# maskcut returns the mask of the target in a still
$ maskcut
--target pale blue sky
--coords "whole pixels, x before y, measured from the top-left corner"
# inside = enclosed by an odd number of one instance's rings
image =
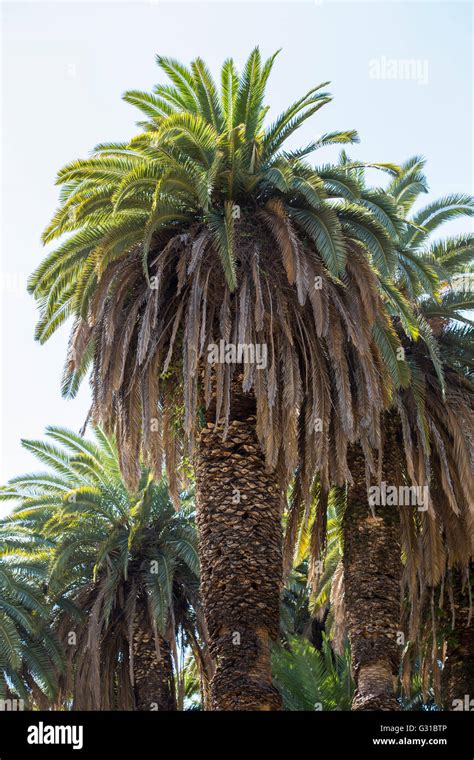
[[[467,2],[271,2],[161,2],[2,3],[2,23],[2,237],[2,354],[0,482],[26,470],[40,468],[20,445],[21,437],[40,438],[47,423],[80,428],[88,409],[87,384],[75,401],[62,401],[59,388],[68,330],[64,329],[42,348],[34,342],[35,305],[24,289],[27,274],[37,265],[42,255],[40,235],[55,208],[57,196],[54,180],[57,169],[69,160],[85,155],[98,142],[127,139],[134,131],[135,111],[120,99],[125,89],[150,89],[160,76],[153,59],[157,52],[187,61],[200,54],[214,73],[229,54],[241,64],[256,43],[265,55],[283,47],[267,91],[272,117],[316,83],[330,79],[334,101],[307,123],[298,140],[305,142],[327,130],[356,128],[362,143],[351,150],[351,155],[369,160],[401,162],[413,153],[424,153],[433,197],[452,192],[472,192],[472,5]],[[420,75],[412,79],[374,79],[369,75],[374,66],[384,66],[390,60],[416,59]],[[450,223],[449,233],[468,229],[467,223]],[[319,160],[330,159],[335,155],[328,150]]]

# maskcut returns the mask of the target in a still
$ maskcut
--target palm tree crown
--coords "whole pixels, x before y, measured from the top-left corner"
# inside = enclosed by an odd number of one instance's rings
[[[388,401],[391,384],[409,382],[408,365],[395,359],[399,344],[383,303],[403,298],[389,278],[396,264],[395,244],[379,216],[393,218],[392,228],[400,229],[393,198],[362,195],[353,175],[361,164],[313,168],[306,157],[328,144],[355,142],[358,136],[352,131],[328,133],[300,150],[286,151],[283,144],[304,122],[331,99],[323,84],[312,89],[266,127],[264,90],[275,56],[263,63],[256,48],[239,76],[231,59],[223,64],[219,91],[201,58],[188,67],[158,56],[158,62],[173,84],[157,86],[152,94],[130,91],[124,98],[145,112],[142,132],[128,143],[98,146],[90,159],[75,161],[60,171],[57,182],[63,186],[61,206],[44,235],[45,242],[73,233],[38,266],[28,285],[41,306],[37,337],[44,342],[70,314],[75,317],[62,391],[72,396],[92,361],[93,419],[116,431],[122,471],[133,488],[139,483],[139,449],[158,478],[164,457],[173,498],[177,500],[176,466],[183,454],[178,428],[183,426],[190,453],[206,408],[212,410],[215,419],[229,420],[235,365],[208,362],[209,348],[219,342],[267,347],[268,361],[261,372],[250,362],[244,363],[239,381],[244,392],[253,391],[257,401],[257,431],[269,469],[277,469],[286,484],[297,469],[303,498],[308,500],[312,475],[319,470],[323,484],[344,482],[349,476],[346,461],[347,444],[360,437],[372,469],[371,448],[380,446],[379,416]],[[391,164],[378,167],[393,172]]]

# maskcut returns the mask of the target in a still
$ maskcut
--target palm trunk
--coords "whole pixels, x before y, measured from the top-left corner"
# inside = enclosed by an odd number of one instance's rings
[[[203,672],[201,670],[199,674],[200,682],[200,689],[202,709],[205,711],[212,711],[212,703],[211,696],[210,683]]]
[[[469,582],[463,584],[460,573],[456,572],[453,576],[453,602],[454,624],[448,635],[447,657],[443,668],[441,681],[443,706],[447,710],[472,710],[474,706],[474,627],[472,621],[472,613],[469,596]],[[471,579],[473,569],[471,565]]]
[[[135,702],[136,711],[176,711],[177,707],[176,702],[172,658],[169,644],[159,635],[158,640],[161,658],[158,658],[154,635],[150,627],[142,624],[144,619],[140,618],[140,624],[136,627],[133,640],[133,667]]]
[[[352,710],[399,710],[400,706],[395,697],[395,686],[400,660],[400,647],[397,643],[397,633],[400,627],[400,588],[402,568],[401,564],[399,515],[397,506],[376,506],[374,518],[369,510],[363,453],[359,447],[354,447],[350,455],[350,468],[354,482],[349,491],[346,511],[343,524],[344,546],[343,564],[344,570],[345,603],[349,638],[351,646],[352,666],[356,687]],[[389,484],[396,484],[395,422],[387,414],[387,421],[384,463],[382,480]]]
[[[282,572],[281,527],[281,496],[273,475],[266,473],[263,455],[256,436],[255,400],[250,394],[245,394],[234,384],[228,433],[223,441],[223,425],[219,423],[215,430],[210,411],[207,424],[201,434],[196,466],[197,484],[197,521],[199,533],[202,596],[210,641],[210,652],[216,663],[216,669],[211,682],[211,702],[213,710],[275,710],[280,708],[280,696],[272,684],[269,644],[279,634],[279,601]]]

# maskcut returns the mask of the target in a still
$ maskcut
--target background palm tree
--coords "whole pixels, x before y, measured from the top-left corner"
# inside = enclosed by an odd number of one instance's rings
[[[47,472],[15,477],[3,491],[2,498],[19,501],[9,520],[11,532],[26,531],[30,541],[30,556],[47,560],[49,596],[54,607],[55,627],[67,653],[68,669],[60,700],[72,700],[72,709],[102,709],[175,710],[177,696],[173,668],[178,662],[176,635],[182,629],[202,663],[204,656],[196,629],[199,625],[198,574],[199,569],[191,503],[176,512],[171,502],[164,482],[155,483],[147,470],[143,469],[137,491],[130,493],[122,480],[115,443],[98,428],[94,429],[94,440],[87,440],[66,429],[51,427],[47,430],[49,442],[23,441],[23,445],[51,468]],[[43,536],[37,547],[32,536]]]
[[[44,566],[41,562],[32,563],[23,555],[27,553],[27,542],[24,537],[18,536],[16,542],[10,539],[8,526],[0,525],[0,700],[17,700],[16,709],[20,709],[18,700],[22,700],[25,708],[43,707],[57,695],[58,679],[64,668],[64,656],[56,636],[49,628],[50,610],[45,598],[42,583],[45,577]]]
[[[462,487],[453,491],[450,479],[465,480],[469,445],[467,427],[462,430],[455,422],[455,410],[460,411],[455,387],[447,389],[434,328],[429,309],[436,303],[438,314],[446,301],[445,320],[465,320],[461,309],[473,307],[471,299],[451,293],[442,299],[438,293],[473,255],[473,236],[464,236],[430,244],[430,237],[442,223],[454,218],[473,215],[474,203],[470,196],[454,195],[435,201],[411,216],[410,211],[420,192],[426,190],[426,181],[422,172],[424,162],[417,156],[404,164],[398,176],[393,179],[387,189],[404,218],[403,229],[395,241],[397,256],[396,282],[402,297],[415,304],[417,333],[423,339],[417,343],[406,317],[403,300],[398,301],[398,313],[394,312],[395,326],[405,334],[405,344],[412,377],[411,387],[395,392],[393,413],[386,418],[385,427],[388,443],[379,480],[398,485],[409,482],[418,485],[434,484],[438,477],[439,491],[432,487],[428,517],[420,519],[426,541],[434,541],[440,524],[445,528],[447,519],[453,528],[448,543],[466,556],[467,525],[465,521],[469,495]],[[394,683],[399,669],[401,649],[397,643],[400,627],[400,599],[402,525],[410,522],[410,517],[398,508],[383,508],[371,517],[365,505],[364,462],[360,455],[357,478],[352,460],[351,467],[354,483],[349,492],[344,549],[346,606],[357,686],[355,709],[370,709],[374,704],[374,690],[386,695],[388,708],[395,709]],[[407,561],[406,572],[412,591],[416,584],[416,561],[411,559]],[[364,665],[369,666],[371,677],[368,685],[359,682],[357,674]],[[451,450],[454,439],[458,448],[458,458],[454,455],[447,467],[446,452]],[[408,557],[416,556],[417,552],[408,532]],[[417,455],[408,431],[411,425],[415,444],[423,455]],[[447,515],[441,493],[453,511]],[[399,457],[407,459],[405,469],[396,461]],[[384,670],[375,679],[371,678],[377,668]],[[374,562],[361,563],[362,556],[370,557]],[[433,516],[440,518],[434,531]],[[353,565],[360,562],[358,574]],[[367,608],[360,602],[367,599]]]
[[[435,270],[440,281],[439,296],[419,286],[414,292],[421,317],[433,332],[440,361],[429,360],[421,346],[413,347],[411,361],[416,369],[416,382],[411,393],[403,394],[401,401],[406,413],[401,415],[407,441],[412,438],[417,448],[429,454],[430,510],[419,516],[421,539],[415,546],[406,537],[407,553],[413,556],[422,555],[406,571],[406,582],[415,614],[411,614],[410,636],[414,645],[411,651],[419,657],[421,651],[414,621],[425,614],[429,620],[429,640],[423,660],[423,684],[426,693],[428,664],[431,669],[435,697],[439,703],[448,701],[441,694],[441,680],[446,694],[450,680],[449,655],[440,680],[439,662],[443,659],[443,632],[445,637],[445,650],[452,655],[453,673],[460,673],[459,663],[460,651],[453,642],[470,639],[470,624],[462,589],[467,593],[469,578],[469,569],[472,565],[474,529],[470,507],[473,499],[471,462],[473,407],[472,366],[472,310],[474,303],[471,286],[474,239],[473,233],[432,240],[430,236],[445,222],[462,215],[472,215],[473,198],[452,195],[429,204],[411,217],[414,225],[404,245]],[[447,622],[434,613],[434,590],[438,589],[440,606],[448,605],[447,618],[456,622],[455,608],[458,604],[457,633],[450,637]],[[463,671],[467,673],[472,665],[472,650],[469,663],[469,646],[464,646]],[[403,680],[407,681],[411,670],[406,667]],[[418,195],[416,186],[411,193],[414,201]],[[446,590],[446,602],[443,604],[443,586]],[[416,455],[410,452],[417,468]],[[420,479],[421,474],[419,469],[415,478]]]
[[[469,425],[456,421],[469,419],[469,388],[450,372],[444,377],[439,342],[443,342],[443,359],[448,368],[459,369],[469,365],[469,326],[460,328],[460,322],[470,322],[464,310],[472,308],[473,303],[467,292],[452,287],[453,277],[464,271],[474,251],[472,234],[430,243],[430,235],[443,223],[457,217],[473,214],[473,200],[468,196],[452,195],[430,204],[411,217],[410,211],[419,194],[427,189],[423,160],[416,156],[406,162],[385,190],[367,188],[363,169],[354,170],[346,155],[342,153],[340,164],[360,187],[360,201],[371,207],[392,238],[397,258],[395,273],[397,289],[391,294],[391,283],[380,279],[395,328],[404,344],[407,360],[400,365],[404,373],[393,396],[394,410],[384,420],[384,436],[388,441],[380,472],[373,482],[425,484],[432,482],[430,509],[414,522],[413,514],[396,508],[383,508],[371,515],[367,505],[367,453],[358,445],[351,447],[349,461],[351,480],[344,520],[345,607],[352,647],[353,666],[358,688],[354,705],[355,709],[370,709],[385,703],[387,709],[399,709],[394,693],[400,662],[400,598],[402,578],[401,549],[403,544],[405,557],[404,587],[408,586],[412,600],[412,610],[418,607],[417,595],[420,588],[439,582],[445,565],[441,535],[445,532],[450,560],[464,567],[469,558],[469,537],[472,533],[468,509],[470,497],[466,488],[455,487],[455,497],[451,483],[470,482],[468,463]],[[313,563],[320,557],[326,536],[325,521],[326,508],[324,492],[312,526]],[[410,635],[415,635],[417,615],[411,614]],[[365,681],[358,676],[363,667],[368,675]],[[397,369],[390,364],[392,375],[396,376]],[[458,447],[458,456],[454,452],[453,443]]]
[[[401,371],[393,356],[399,341],[389,322],[378,288],[381,275],[387,283],[396,260],[392,239],[370,206],[366,205],[350,172],[361,165],[311,167],[306,157],[326,145],[357,141],[355,131],[329,133],[298,150],[284,151],[284,142],[331,98],[322,85],[313,88],[266,127],[265,86],[276,56],[263,62],[256,48],[239,75],[231,58],[222,66],[220,91],[199,57],[188,68],[173,60],[157,57],[172,85],[158,85],[151,94],[132,91],[124,96],[145,114],[141,133],[128,143],[99,145],[90,159],[73,162],[60,171],[61,206],[44,235],[45,243],[72,232],[40,265],[28,285],[41,307],[36,337],[43,342],[72,314],[75,318],[63,388],[71,396],[92,362],[93,418],[116,432],[121,468],[128,484],[136,489],[140,480],[139,451],[159,479],[164,455],[172,497],[176,502],[190,458],[196,470],[203,597],[212,651],[218,665],[213,681],[213,706],[219,709],[273,709],[280,701],[272,685],[268,641],[277,636],[281,564],[281,515],[288,482],[298,475],[289,523],[290,537],[309,497],[316,472],[324,489],[349,477],[345,454],[350,443],[362,438],[365,453],[380,444],[379,416],[387,401],[390,365]],[[207,361],[209,349],[219,342],[267,347],[266,367]],[[399,297],[392,283],[385,299]]]

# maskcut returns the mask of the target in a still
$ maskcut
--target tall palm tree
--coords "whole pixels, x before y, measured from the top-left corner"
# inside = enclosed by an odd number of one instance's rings
[[[379,481],[394,485],[431,486],[426,516],[422,511],[418,518],[423,544],[428,547],[424,583],[438,583],[440,561],[439,534],[445,530],[451,558],[458,556],[464,564],[469,556],[469,529],[468,506],[473,497],[469,493],[469,442],[468,425],[458,421],[458,414],[466,415],[469,405],[466,394],[460,395],[459,383],[452,372],[444,376],[433,316],[443,314],[444,321],[465,319],[461,310],[472,307],[472,299],[452,292],[439,296],[438,288],[448,286],[452,276],[472,258],[474,247],[472,234],[430,243],[430,236],[442,223],[463,215],[473,215],[473,198],[461,195],[452,195],[429,204],[410,217],[409,212],[420,191],[426,190],[422,160],[415,156],[403,166],[399,177],[392,180],[387,191],[407,216],[404,229],[396,244],[398,261],[396,280],[401,293],[416,304],[418,331],[423,340],[415,344],[408,334],[404,342],[412,376],[411,388],[395,391],[393,410],[384,423],[386,444]],[[402,575],[401,544],[405,544],[407,582],[414,592],[420,579],[416,563],[417,547],[406,527],[412,521],[403,508],[384,506],[371,515],[367,507],[364,460],[356,450],[350,464],[353,483],[349,490],[345,524],[344,559],[345,601],[356,683],[354,709],[398,709],[395,697],[395,681],[400,664],[400,596]],[[403,310],[393,319],[403,329]]]
[[[355,131],[328,133],[297,151],[284,150],[285,140],[331,99],[323,84],[313,88],[267,126],[264,90],[276,56],[264,62],[255,48],[239,75],[231,58],[223,64],[219,90],[201,58],[188,67],[168,58],[156,59],[172,83],[155,87],[153,93],[129,92],[124,98],[145,113],[140,133],[128,143],[99,145],[90,159],[73,162],[60,171],[61,206],[44,235],[45,243],[72,232],[40,265],[28,284],[41,309],[36,338],[43,342],[71,315],[75,318],[62,391],[71,396],[92,363],[93,419],[116,432],[121,468],[132,489],[139,483],[139,450],[158,478],[164,456],[172,496],[175,501],[190,459],[197,477],[197,510],[204,605],[211,646],[217,665],[212,685],[212,705],[217,709],[274,709],[280,702],[272,683],[268,641],[278,635],[279,583],[282,574],[281,515],[288,482],[298,473],[289,531],[294,530],[302,505],[309,502],[315,472],[323,484],[344,483],[348,475],[346,456],[348,444],[362,438],[366,452],[380,444],[379,417],[388,400],[389,362],[399,373],[400,365],[392,360],[399,344],[378,289],[380,272],[386,284],[395,263],[394,243],[375,212],[360,202],[358,186],[345,167],[311,166],[306,157],[326,145],[357,141]],[[261,349],[259,367],[249,354],[242,364],[215,354],[220,345]],[[399,297],[394,285],[385,288],[387,301]]]
[[[129,493],[121,477],[116,447],[112,439],[96,427],[94,440],[87,440],[65,429],[50,426],[47,430],[49,441],[23,441],[23,446],[49,466],[48,472],[17,476],[3,490],[2,498],[19,502],[8,522],[13,535],[20,529],[30,536],[40,536],[44,541],[31,545],[31,557],[37,552],[48,562],[48,591],[54,605],[57,630],[67,655],[68,671],[60,700],[72,700],[72,709],[108,709],[175,710],[177,701],[172,662],[177,652],[175,632],[179,626],[189,632],[193,647],[202,653],[194,622],[199,610],[197,598],[199,570],[194,528],[188,506],[176,513],[164,482],[155,483],[147,470],[143,470],[136,492]]]
[[[408,394],[402,398],[403,420],[408,450],[416,471],[416,478],[420,477],[420,460],[415,451],[420,449],[429,465],[429,510],[417,516],[415,530],[411,524],[405,534],[405,554],[413,559],[406,565],[404,585],[411,600],[405,615],[410,640],[404,656],[403,682],[409,684],[412,661],[421,661],[423,666],[423,685],[426,692],[431,677],[436,702],[449,709],[463,701],[466,690],[459,692],[469,682],[460,674],[468,674],[473,669],[472,630],[469,587],[474,553],[474,527],[472,517],[472,431],[474,419],[474,389],[469,378],[472,373],[472,327],[451,321],[452,293],[448,292],[436,306],[437,340],[444,367],[444,394],[433,367],[423,356],[416,356],[420,373],[416,398]],[[424,424],[432,443],[427,457],[427,437],[420,422]],[[428,320],[431,306],[428,300],[424,306]],[[447,305],[443,315],[443,304],[446,300]],[[442,674],[439,665],[444,659]],[[421,461],[422,472],[427,465]]]
[[[415,362],[418,382],[412,394],[403,394],[401,400],[407,414],[401,420],[407,442],[406,449],[410,451],[410,436],[429,462],[429,510],[418,517],[421,541],[410,547],[409,532],[404,541],[412,556],[420,555],[405,574],[413,609],[422,611],[425,598],[431,629],[429,648],[435,695],[440,700],[439,662],[442,652],[435,644],[444,625],[438,625],[429,598],[437,587],[453,588],[449,594],[453,601],[452,620],[456,619],[454,608],[465,609],[463,598],[474,551],[474,528],[470,506],[473,502],[471,457],[474,390],[472,384],[472,325],[471,314],[474,303],[470,283],[474,250],[474,236],[470,233],[430,241],[430,236],[445,222],[460,216],[472,215],[473,198],[457,195],[451,195],[433,202],[412,216],[413,225],[404,241],[405,250],[413,250],[421,260],[435,270],[440,282],[438,298],[419,282],[417,289],[408,277],[400,286],[408,288],[417,300],[420,315],[435,337],[442,370],[417,347],[413,347],[410,361]],[[461,613],[457,616],[458,635],[446,635],[453,664],[460,656],[460,650],[450,645],[455,641],[469,639],[468,616]],[[411,615],[410,636],[417,642],[413,622],[418,617],[416,613]],[[416,478],[421,481],[423,467],[419,468],[412,451],[411,458],[415,460]],[[443,674],[444,689],[449,684],[448,669]],[[411,193],[414,201],[418,194],[415,187]],[[424,425],[426,436],[419,435]],[[466,658],[470,648],[465,646]],[[465,671],[470,670],[466,660]],[[411,163],[421,163],[415,158]]]
[[[474,651],[472,644],[471,586],[474,551],[474,527],[472,515],[472,432],[474,421],[474,400],[472,350],[474,328],[471,321],[472,299],[469,288],[471,277],[466,256],[454,257],[453,245],[441,243],[435,247],[443,269],[448,267],[446,282],[451,281],[451,287],[445,287],[439,302],[427,298],[423,304],[423,314],[435,330],[440,353],[445,368],[444,379],[446,393],[442,394],[432,371],[424,370],[430,386],[430,425],[436,425],[433,504],[441,530],[437,535],[426,519],[423,527],[421,567],[427,589],[424,594],[414,594],[420,617],[425,618],[425,637],[413,635],[413,645],[408,655],[423,652],[425,673],[431,673],[436,701],[447,709],[466,709],[466,697],[472,690],[472,674],[474,670]],[[473,256],[472,237],[458,238]],[[440,613],[433,616],[432,607],[435,596],[439,601]],[[409,675],[410,665],[408,657],[404,668]],[[442,659],[444,663],[441,674],[439,664]]]
[[[398,288],[388,303],[394,326],[404,343],[411,375],[410,388],[397,390],[393,396],[393,409],[384,420],[384,452],[377,477],[372,482],[424,484],[437,478],[450,505],[454,503],[449,485],[453,476],[444,466],[445,453],[456,439],[459,447],[458,458],[453,450],[450,466],[464,482],[469,476],[466,467],[468,440],[467,426],[460,432],[455,420],[460,411],[465,416],[469,402],[465,399],[460,407],[458,383],[451,373],[449,383],[445,382],[435,332],[437,322],[445,325],[468,320],[463,310],[472,308],[472,301],[467,295],[449,288],[450,279],[471,260],[474,248],[472,234],[431,243],[429,237],[441,223],[462,215],[473,215],[473,200],[469,196],[453,195],[431,204],[410,218],[410,210],[418,195],[426,190],[422,159],[416,157],[405,163],[386,191],[367,188],[363,172],[352,168],[347,156],[343,153],[340,164],[360,187],[360,202],[370,206],[393,239],[397,261],[395,276]],[[395,694],[395,683],[400,663],[400,599],[402,580],[401,547],[409,557],[420,555],[413,541],[412,519],[398,507],[379,508],[371,513],[367,503],[367,455],[357,443],[349,449],[349,465],[351,477],[344,520],[344,600],[357,687],[353,709],[399,709]],[[421,514],[418,527],[423,536],[422,545],[432,545],[426,557],[429,566],[421,583],[431,583],[435,567],[440,567],[439,552],[432,546],[438,531],[446,529],[451,558],[458,557],[461,563],[466,563],[466,537],[469,533],[466,511],[469,498],[461,489],[456,494],[460,517],[445,509],[434,496],[426,519]],[[326,505],[324,492],[312,528],[313,561],[319,559],[325,538]],[[468,352],[459,352],[460,336],[450,326],[451,360],[446,356],[445,362],[463,363]],[[405,566],[404,576],[409,577],[410,593],[416,595],[418,564],[413,558]],[[414,453],[411,435],[423,454]],[[448,342],[448,333],[444,327],[443,342]],[[414,302],[415,313],[406,308]],[[405,377],[399,385],[407,385]],[[433,438],[431,454],[429,439]]]

